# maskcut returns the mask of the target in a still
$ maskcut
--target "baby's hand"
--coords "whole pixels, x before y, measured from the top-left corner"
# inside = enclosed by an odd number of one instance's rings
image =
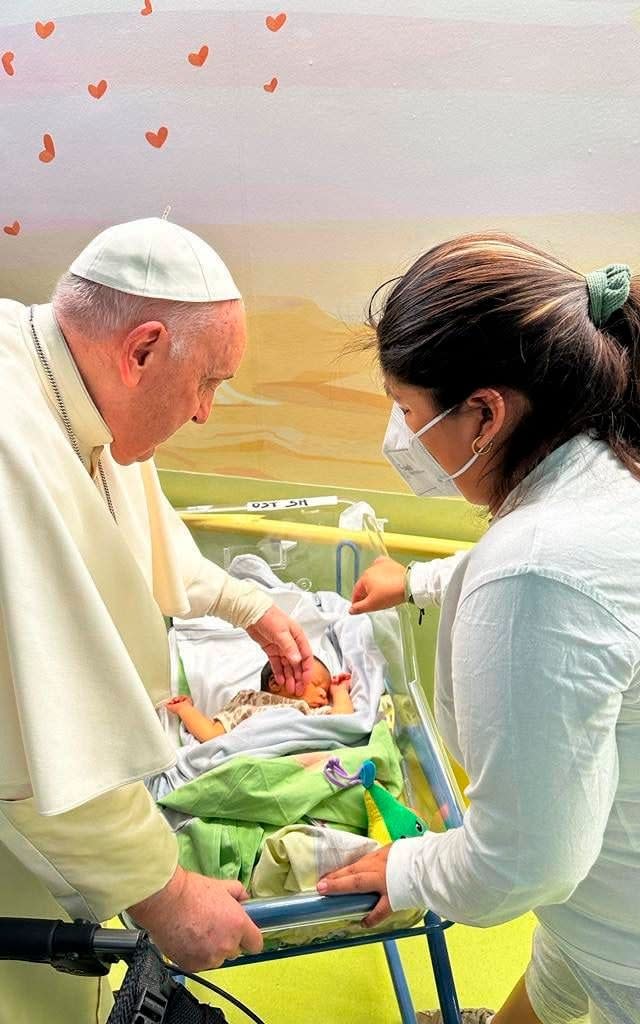
[[[331,687],[342,686],[349,693],[351,689],[351,680],[352,678],[351,673],[341,673],[338,675],[332,677],[331,683]]]
[[[165,705],[168,711],[179,716],[184,706],[192,706],[193,704],[192,698],[186,695],[180,695],[173,698]]]

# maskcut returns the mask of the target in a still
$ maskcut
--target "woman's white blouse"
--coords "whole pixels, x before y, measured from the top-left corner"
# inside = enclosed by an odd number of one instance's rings
[[[413,566],[410,584],[417,606],[441,603],[436,672],[436,719],[446,745],[468,772],[470,805],[460,829],[394,843],[388,862],[387,881],[393,909],[423,905],[454,921],[484,926],[500,923],[532,909],[574,960],[603,977],[629,985],[640,985],[640,484],[603,443],[581,436],[556,449],[516,491],[475,548],[446,560]]]

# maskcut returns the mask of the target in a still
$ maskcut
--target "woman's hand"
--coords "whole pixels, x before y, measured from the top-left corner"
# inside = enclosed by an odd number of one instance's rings
[[[379,893],[381,898],[374,908],[362,921],[363,927],[374,927],[392,913],[387,893],[386,867],[391,845],[389,844],[350,865],[328,874],[318,882],[317,889],[321,895],[334,895],[358,892],[366,893],[375,892]]]
[[[388,557],[380,556],[372,564],[361,576],[356,583],[352,595],[352,603],[349,610],[351,614],[359,614],[397,606],[405,601],[405,581],[406,567]]]

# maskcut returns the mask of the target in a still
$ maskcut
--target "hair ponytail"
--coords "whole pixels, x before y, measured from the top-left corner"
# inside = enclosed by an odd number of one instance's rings
[[[631,468],[628,459],[637,466],[640,462],[640,277],[636,276],[631,279],[631,286],[627,300],[609,319],[603,329],[604,334],[620,353],[625,379],[625,391],[619,408],[615,412],[611,426],[611,436],[605,438],[619,457]]]

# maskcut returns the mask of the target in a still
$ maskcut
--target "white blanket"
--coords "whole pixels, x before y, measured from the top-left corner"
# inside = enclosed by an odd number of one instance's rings
[[[273,757],[305,750],[324,750],[361,743],[371,733],[384,687],[385,660],[375,643],[371,621],[367,616],[349,616],[349,603],[332,592],[308,593],[293,584],[283,584],[263,560],[251,554],[234,558],[230,571],[234,576],[252,580],[268,591],[276,603],[303,627],[315,654],[325,663],[332,674],[342,670],[352,673],[352,698],[355,713],[349,715],[305,716],[293,707],[277,706],[252,716],[223,736],[201,743],[180,728],[181,747],[177,751],[177,765],[147,782],[156,799],[238,754]],[[172,685],[174,692],[178,690],[177,653],[181,658],[195,705],[212,718],[239,690],[260,688],[260,672],[266,660],[264,653],[245,633],[214,617],[175,621],[170,640],[174,667]],[[177,735],[176,718],[160,708],[162,718],[169,734]]]
[[[299,824],[283,827],[266,838],[261,854],[252,874],[250,889],[252,897],[266,898],[314,890],[318,881],[326,874],[353,863],[380,847],[377,842],[367,837],[320,825]]]

